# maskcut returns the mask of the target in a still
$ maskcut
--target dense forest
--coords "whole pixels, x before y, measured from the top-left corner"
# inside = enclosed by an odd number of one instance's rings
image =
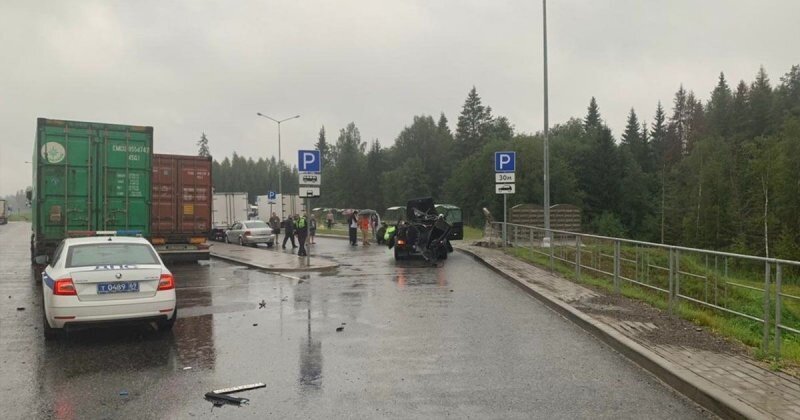
[[[732,87],[722,73],[707,101],[681,86],[675,94],[669,110],[659,101],[653,121],[641,122],[632,108],[624,131],[617,140],[603,120],[597,100],[593,97],[582,120],[575,118],[551,128],[551,203],[575,204],[583,209],[584,230],[602,234],[658,242],[794,259],[800,259],[800,66],[794,66],[775,83],[761,67],[751,84],[741,81]],[[542,134],[517,133],[507,118],[494,115],[473,87],[467,96],[453,132],[445,116],[417,115],[388,148],[376,140],[363,140],[354,122],[339,131],[335,141],[330,141],[324,127],[320,131],[316,146],[323,154],[323,196],[312,205],[382,209],[403,203],[409,197],[432,195],[439,202],[448,202],[463,207],[467,222],[478,226],[482,221],[481,207],[487,207],[500,214],[503,200],[493,193],[493,152],[501,150],[517,151],[517,194],[509,196],[509,204],[542,203]],[[214,162],[215,187],[219,191],[247,191],[254,197],[277,188],[278,164],[274,158],[253,160],[236,154]],[[283,164],[284,192],[297,190],[297,170]]]

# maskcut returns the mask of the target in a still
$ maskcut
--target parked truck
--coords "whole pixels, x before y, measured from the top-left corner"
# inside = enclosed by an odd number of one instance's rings
[[[305,201],[296,194],[276,194],[276,200],[269,200],[267,195],[256,196],[256,201],[258,217],[257,218],[263,221],[268,222],[273,212],[282,220],[291,215],[302,214],[306,211]]]
[[[75,235],[90,235],[97,231],[124,231],[149,237],[153,132],[153,127],[59,120],[39,118],[37,122],[32,163],[33,174],[31,256],[46,255],[52,256],[59,242],[65,237]]]
[[[7,215],[7,209],[6,200],[2,199],[0,199],[0,225],[4,225],[8,222]]]
[[[248,194],[244,192],[226,192],[224,193],[214,193],[212,204],[212,227],[209,237],[214,240],[220,241],[224,240],[225,232],[236,222],[244,221],[248,220],[248,215],[250,207],[248,200]]]
[[[152,195],[150,240],[163,260],[171,262],[209,260],[209,247],[207,240],[211,227],[212,207],[212,176],[211,172],[212,162],[210,157],[188,156],[161,154],[154,154],[152,172]]]

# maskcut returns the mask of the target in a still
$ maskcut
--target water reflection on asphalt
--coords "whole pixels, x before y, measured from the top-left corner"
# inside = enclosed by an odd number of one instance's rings
[[[322,238],[311,251],[342,264],[335,272],[273,274],[216,260],[206,264],[176,265],[170,268],[176,276],[179,318],[172,333],[160,333],[151,327],[101,328],[75,332],[64,340],[45,344],[40,334],[41,300],[36,271],[17,266],[25,251],[0,251],[0,272],[12,273],[13,280],[0,285],[1,291],[28,303],[25,311],[18,314],[3,307],[0,349],[2,372],[0,404],[6,411],[4,418],[189,418],[193,417],[250,418],[330,418],[531,417],[531,413],[558,413],[551,417],[581,417],[581,406],[614,417],[694,417],[694,407],[666,391],[664,387],[464,255],[456,254],[436,268],[418,260],[396,264],[386,247],[349,247],[346,241]],[[268,387],[235,395],[251,399],[249,405],[214,407],[202,397],[210,390],[263,381]],[[638,405],[624,404],[633,398]]]

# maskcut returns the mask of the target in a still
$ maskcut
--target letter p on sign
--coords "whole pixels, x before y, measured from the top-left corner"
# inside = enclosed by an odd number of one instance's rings
[[[299,172],[303,172],[320,173],[321,169],[321,165],[320,152],[317,150],[298,150],[298,168]]]
[[[502,152],[495,152],[495,172],[515,172],[515,152],[511,151],[506,151]]]

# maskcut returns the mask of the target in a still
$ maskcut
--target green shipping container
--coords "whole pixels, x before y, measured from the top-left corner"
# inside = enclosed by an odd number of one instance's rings
[[[33,194],[32,198],[33,216],[31,247],[32,258],[38,255],[52,255],[59,242],[69,235],[79,235],[81,231],[124,230],[139,230],[144,237],[149,236],[150,216],[153,128],[149,127],[57,120],[38,118],[33,155]]]

